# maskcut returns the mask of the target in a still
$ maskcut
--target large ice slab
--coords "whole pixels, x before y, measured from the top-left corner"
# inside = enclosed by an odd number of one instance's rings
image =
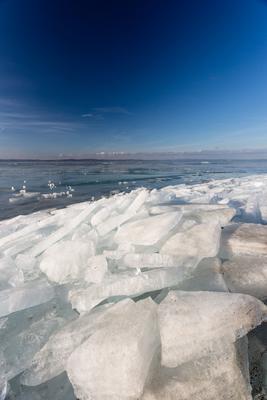
[[[267,226],[258,224],[251,224],[244,223],[242,224],[233,224],[223,230],[222,239],[222,246],[221,252],[223,257],[230,257],[234,255],[248,255],[263,256],[267,256]]]
[[[202,223],[200,224],[196,224],[183,231],[177,233],[170,237],[165,243],[162,247],[160,251],[161,254],[167,254],[179,257],[182,262],[193,256],[197,261],[196,263],[202,259],[206,257],[215,257],[218,253],[220,242],[221,228],[218,223],[210,223],[206,224]]]
[[[197,266],[193,272],[191,277],[178,285],[179,290],[190,291],[205,291],[224,292],[228,292],[229,290],[227,283],[224,278],[225,278],[221,264],[220,258],[204,258]]]
[[[169,367],[175,367],[191,360],[201,358],[207,353],[215,351],[218,344],[222,342],[233,343],[263,321],[267,314],[267,308],[259,300],[247,295],[227,293],[171,291],[159,306],[159,319],[162,349],[162,365]]]
[[[222,270],[226,284],[231,292],[243,293],[251,295],[263,300],[267,299],[267,256],[258,257],[256,256],[234,256],[231,260],[227,261],[222,264]]]
[[[160,350],[160,338],[157,319],[156,305],[150,298],[136,303],[130,300],[126,300],[119,304],[120,308],[120,313],[116,312],[113,317],[107,324],[97,331],[87,340],[73,352],[68,361],[67,366],[67,373],[73,385],[76,396],[81,399],[110,400],[128,400],[140,398],[143,392],[145,384],[153,370],[153,364],[157,361]]]

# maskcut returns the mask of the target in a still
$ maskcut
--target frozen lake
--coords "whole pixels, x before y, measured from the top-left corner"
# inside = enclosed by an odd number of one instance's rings
[[[267,173],[267,160],[213,160],[209,161],[203,160],[184,160],[152,161],[127,160],[121,161],[81,160],[57,161],[2,161],[0,163],[0,219],[10,218],[20,214],[27,214],[41,209],[62,207],[66,205],[91,199],[92,195],[96,199],[104,195],[107,196],[114,192],[129,191],[139,187],[154,188],[161,188],[167,185],[188,184],[193,184],[207,181],[211,179],[220,179],[245,176],[245,175]],[[20,191],[24,185],[28,193],[34,193],[34,195],[24,198],[13,198]],[[13,186],[15,191],[10,190]]]

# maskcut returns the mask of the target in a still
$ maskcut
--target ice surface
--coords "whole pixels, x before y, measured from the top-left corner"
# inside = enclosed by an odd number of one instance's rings
[[[157,319],[156,305],[150,298],[136,303],[130,300],[126,300],[118,304],[120,308],[120,313],[116,312],[113,317],[108,323],[96,332],[72,353],[67,364],[67,373],[73,385],[76,396],[81,399],[109,400],[128,399],[138,399],[142,395],[146,381],[149,379],[149,375],[159,355],[160,347],[160,338]]]
[[[267,309],[265,305],[258,300],[248,295],[227,293],[171,291],[159,306],[159,320],[162,349],[162,365],[173,368],[194,359],[202,358],[206,353],[213,352],[222,341],[228,343],[233,343],[263,321],[267,314]]]

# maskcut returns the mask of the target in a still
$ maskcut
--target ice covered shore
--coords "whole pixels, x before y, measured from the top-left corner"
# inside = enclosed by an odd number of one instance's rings
[[[192,186],[182,185],[149,191],[142,188],[127,194],[119,194],[93,202],[75,204],[64,209],[43,211],[0,222],[0,399],[37,400],[142,400],[234,400],[263,399],[267,390],[267,330],[264,323],[267,318],[267,308],[264,303],[267,298],[267,175],[214,181]]]

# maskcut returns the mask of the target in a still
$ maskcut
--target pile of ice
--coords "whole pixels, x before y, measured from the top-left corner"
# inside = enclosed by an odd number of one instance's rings
[[[149,191],[141,188],[126,194],[119,194],[93,202],[78,203],[61,210],[42,211],[26,216],[20,216],[0,223],[0,399],[38,400],[52,398],[56,400],[135,400],[173,400],[252,399],[249,372],[247,333],[266,320],[267,309],[263,301],[267,299],[267,189],[267,175],[208,182],[192,186],[182,185]],[[253,338],[253,359],[261,373],[261,385],[256,394],[264,395],[267,384],[267,343],[255,334]]]

